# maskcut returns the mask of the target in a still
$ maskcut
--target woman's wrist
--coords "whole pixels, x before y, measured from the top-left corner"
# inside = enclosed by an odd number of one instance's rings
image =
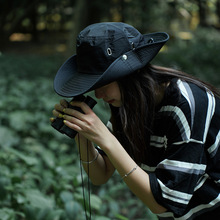
[[[99,151],[96,149],[95,148],[96,152],[96,155],[92,160],[88,161],[82,160],[80,157],[81,162],[85,164],[90,164],[96,161],[97,160],[99,155]]]
[[[111,152],[115,150],[117,151],[116,147],[117,148],[118,146],[122,146],[121,145],[115,136],[111,133],[110,132],[109,138],[104,141],[106,142],[102,142],[104,143],[98,145],[107,155],[113,153]]]
[[[80,160],[84,163],[89,162],[93,160],[97,157],[97,151],[92,142],[83,137],[80,137],[77,135],[78,136],[76,141],[78,150],[80,155],[78,156],[80,156]]]

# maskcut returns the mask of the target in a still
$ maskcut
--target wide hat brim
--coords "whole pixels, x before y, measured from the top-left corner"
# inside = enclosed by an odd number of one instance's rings
[[[61,96],[66,97],[74,97],[85,93],[110,83],[128,75],[143,67],[151,61],[157,54],[169,38],[168,34],[164,32],[156,32],[158,33],[145,34],[143,36],[145,40],[146,44],[125,53],[120,56],[101,74],[82,73],[77,71],[77,55],[72,56],[61,66],[56,75],[54,81],[54,88],[55,92]],[[153,42],[150,40],[153,39]]]

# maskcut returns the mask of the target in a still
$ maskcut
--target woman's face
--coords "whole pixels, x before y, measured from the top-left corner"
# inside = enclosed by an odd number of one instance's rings
[[[121,94],[119,86],[117,82],[115,82],[117,81],[113,82],[97,89],[95,89],[95,94],[96,98],[101,99],[102,99],[106,102],[114,106],[115,107],[120,107],[122,103],[121,100]]]

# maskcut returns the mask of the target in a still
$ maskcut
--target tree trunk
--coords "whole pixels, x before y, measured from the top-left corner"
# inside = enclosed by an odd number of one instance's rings
[[[206,0],[196,0],[198,1],[199,11],[199,15],[200,21],[199,25],[203,27],[207,27],[208,26],[206,18],[206,9],[207,5],[206,4]]]
[[[5,39],[6,40],[8,40],[9,36],[13,33],[17,31],[17,29],[24,18],[34,16],[32,12],[36,10],[36,6],[39,0],[33,0],[31,3],[27,2],[29,4],[25,5],[20,5],[16,8],[13,8],[14,13],[13,20],[10,21],[10,29],[6,31],[2,30],[1,37]],[[2,29],[4,24],[3,25],[1,21],[0,23],[0,29]],[[5,19],[2,21],[6,22],[7,20],[7,18],[3,18]],[[25,10],[22,10],[21,9],[21,8],[25,8]],[[22,12],[23,13],[18,13],[21,10]],[[37,16],[36,13],[35,16]],[[37,24],[32,24],[35,25]]]
[[[77,0],[76,3],[75,8],[72,20],[73,20],[73,26],[71,31],[69,37],[67,44],[67,56],[71,56],[72,54],[76,52],[76,46],[75,48],[76,43],[76,39],[78,35],[78,34],[86,25],[87,21],[86,17],[87,17],[88,10],[87,5],[87,0]]]
[[[217,0],[216,3],[216,12],[218,19],[218,28],[220,28],[220,0]]]
[[[77,0],[76,3],[75,8],[75,12],[72,20],[74,21],[73,24],[72,30],[70,33],[69,41],[68,43],[67,56],[69,56],[75,53],[76,53],[76,39],[80,31],[90,24],[95,23],[100,21],[100,17],[101,11],[100,7],[98,7],[97,1],[85,0]]]

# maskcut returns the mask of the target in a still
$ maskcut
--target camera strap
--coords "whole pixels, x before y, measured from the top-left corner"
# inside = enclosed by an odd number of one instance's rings
[[[83,199],[84,209],[86,220],[91,220],[91,201],[90,197],[91,193],[89,177],[89,164],[87,164],[88,176],[87,186],[88,192],[88,211],[87,208],[86,200],[85,187],[83,175],[82,161],[80,159],[80,167],[81,177],[82,185]],[[88,139],[87,142],[87,160],[89,160],[88,145]],[[81,155],[81,151],[80,138],[79,141],[79,155]]]

